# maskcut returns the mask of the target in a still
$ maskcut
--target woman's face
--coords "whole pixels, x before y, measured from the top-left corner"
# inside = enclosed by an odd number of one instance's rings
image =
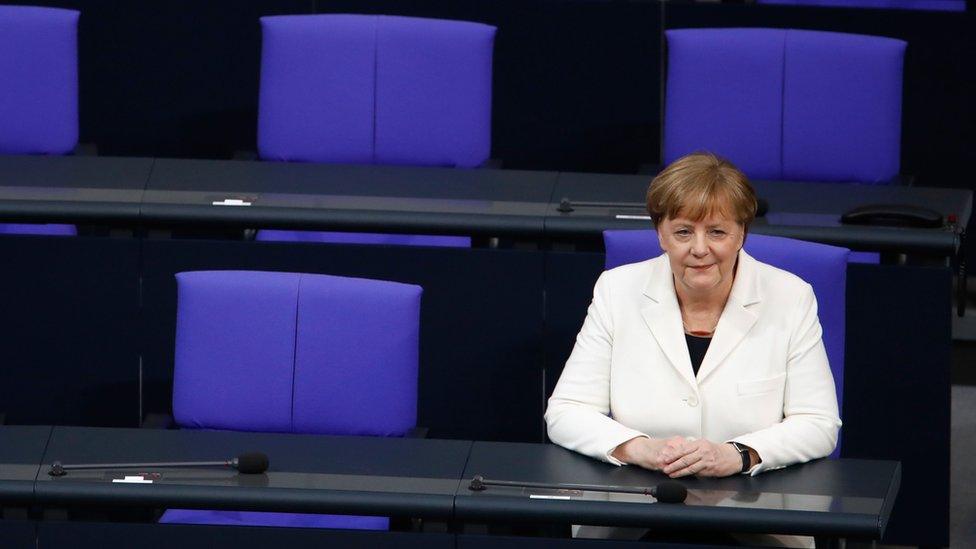
[[[744,236],[744,227],[735,220],[720,214],[714,214],[699,221],[692,221],[679,216],[675,218],[661,220],[657,229],[661,247],[668,255],[676,286],[680,285],[686,290],[698,293],[720,288],[730,287],[738,252],[742,247]]]

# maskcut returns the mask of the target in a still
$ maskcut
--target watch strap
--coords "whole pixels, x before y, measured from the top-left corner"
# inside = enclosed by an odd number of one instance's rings
[[[742,460],[742,465],[741,472],[747,472],[750,468],[751,463],[749,451],[749,448],[734,441],[730,443],[740,455]]]

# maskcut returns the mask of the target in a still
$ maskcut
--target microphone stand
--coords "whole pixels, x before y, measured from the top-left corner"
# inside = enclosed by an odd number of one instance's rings
[[[142,468],[146,469],[157,468],[209,467],[218,466],[224,466],[237,467],[238,463],[238,458],[230,460],[197,462],[172,462],[116,463],[94,464],[78,464],[64,465],[59,461],[53,462],[48,472],[50,476],[58,477],[66,475],[69,470],[117,469],[132,468]]]
[[[483,491],[487,489],[487,486],[501,486],[525,488],[538,488],[560,490],[579,490],[605,492],[629,493],[654,496],[654,488],[646,487],[640,487],[605,485],[579,484],[570,483],[562,484],[558,484],[535,482],[523,482],[499,480],[489,480],[480,475],[476,475],[471,481],[469,485],[469,490],[476,491]]]

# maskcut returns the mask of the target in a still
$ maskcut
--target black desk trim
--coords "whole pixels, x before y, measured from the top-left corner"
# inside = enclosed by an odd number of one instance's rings
[[[16,186],[18,165],[28,170],[27,186],[50,185],[50,179],[69,178],[77,171],[80,184],[108,191],[141,192],[138,199],[71,201],[55,194],[50,200],[0,199],[0,221],[100,223],[157,226],[230,226],[236,228],[271,228],[517,237],[533,239],[586,239],[598,241],[604,229],[649,229],[649,220],[617,220],[613,211],[587,207],[571,212],[558,212],[559,200],[568,192],[570,199],[585,200],[602,197],[602,202],[637,198],[650,179],[646,176],[560,172],[493,171],[460,171],[448,168],[381,167],[185,159],[143,159],[124,157],[56,157],[0,160],[7,173],[0,173],[0,183]],[[193,191],[226,195],[261,195],[279,174],[290,190],[308,182],[314,187],[348,193],[352,185],[375,180],[377,189],[396,188],[391,183],[400,174],[423,194],[473,181],[479,186],[469,192],[447,193],[462,200],[502,203],[518,199],[519,188],[532,197],[519,212],[491,211],[464,213],[448,211],[396,211],[368,205],[371,198],[390,198],[365,191],[361,197],[366,207],[345,209],[324,207],[308,208],[268,205],[232,206],[186,203],[165,196],[167,192],[185,192],[186,185],[201,185]],[[751,229],[757,233],[815,241],[862,250],[955,255],[961,244],[959,231],[965,228],[972,206],[972,192],[955,189],[918,188],[916,194],[929,197],[943,205],[951,203],[954,193],[969,193],[957,213],[960,226],[954,230],[850,226],[770,224],[759,219]],[[787,185],[831,197],[838,196],[836,183],[756,182],[756,186],[780,197],[771,199],[771,211],[778,207],[776,201],[797,202],[778,190]],[[868,200],[913,193],[912,188],[886,191],[862,186]],[[114,169],[106,186],[100,188],[94,175],[101,165]],[[348,196],[311,190],[300,191],[315,196]],[[816,204],[814,215],[841,215],[825,212],[825,204]],[[225,179],[242,176],[240,184]],[[503,174],[492,181],[491,173]],[[423,200],[424,196],[402,197]],[[168,185],[165,177],[175,178]],[[278,191],[278,195],[295,194]]]

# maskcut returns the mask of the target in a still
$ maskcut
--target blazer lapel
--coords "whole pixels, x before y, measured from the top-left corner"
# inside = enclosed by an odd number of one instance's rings
[[[672,366],[688,383],[693,388],[697,388],[682,325],[680,313],[669,263],[665,254],[652,262],[651,272],[643,291],[646,301],[640,312],[644,321]]]
[[[745,337],[758,319],[758,313],[753,306],[761,301],[755,260],[744,251],[740,251],[735,280],[728,300],[716,327],[715,332],[698,372],[698,383],[703,380],[720,365],[729,354]]]

